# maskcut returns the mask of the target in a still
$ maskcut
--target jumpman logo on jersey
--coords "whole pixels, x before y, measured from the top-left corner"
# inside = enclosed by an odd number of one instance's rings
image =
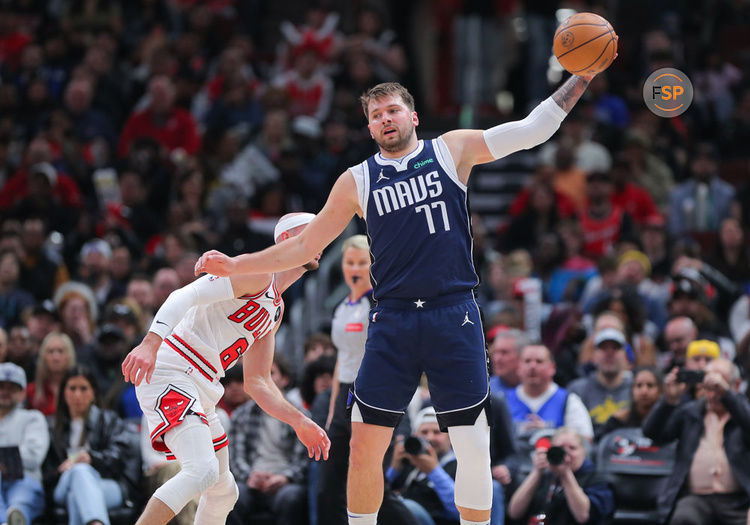
[[[381,168],[378,179],[376,180],[376,184],[380,182],[382,181],[380,180],[390,180],[389,178],[384,175],[383,176],[383,171]]]
[[[474,325],[474,324],[468,317],[468,312],[466,312],[464,321],[463,322],[461,326],[468,324]]]

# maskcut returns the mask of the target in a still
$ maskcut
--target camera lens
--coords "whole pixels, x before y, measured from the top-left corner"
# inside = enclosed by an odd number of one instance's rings
[[[422,439],[416,436],[408,436],[404,441],[404,448],[406,452],[412,455],[417,455],[425,451],[424,446]]]
[[[565,458],[566,454],[565,450],[559,446],[553,446],[548,449],[547,454],[547,459],[550,465],[556,466],[562,464]]]

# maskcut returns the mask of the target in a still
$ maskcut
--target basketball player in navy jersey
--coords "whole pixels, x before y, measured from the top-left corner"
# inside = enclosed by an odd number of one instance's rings
[[[472,241],[467,199],[467,183],[472,166],[498,159],[519,150],[531,148],[549,139],[586,88],[591,78],[574,76],[521,121],[509,122],[487,130],[453,130],[433,140],[419,141],[414,130],[420,124],[411,94],[399,83],[378,84],[361,97],[371,135],[381,151],[343,173],[336,182],[323,209],[299,236],[263,251],[231,258],[217,251],[206,252],[196,264],[196,271],[228,276],[240,272],[273,272],[299,266],[334,240],[356,214],[366,219],[371,245],[375,305],[371,311],[365,355],[350,395],[352,432],[347,494],[349,525],[374,525],[383,494],[382,460],[395,428],[425,371],[440,427],[448,430],[458,462],[454,497],[464,525],[489,523],[492,494],[487,416],[488,374],[483,333],[473,290],[479,282],[472,263]]]

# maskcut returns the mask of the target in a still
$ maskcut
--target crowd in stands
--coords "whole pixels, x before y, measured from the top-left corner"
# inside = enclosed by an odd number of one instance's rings
[[[415,93],[423,139],[458,126],[457,115],[479,127],[519,118],[555,88],[557,71],[549,68],[549,51],[560,8],[594,11],[610,20],[619,34],[619,57],[608,71],[596,77],[555,136],[532,153],[534,164],[496,228],[474,213],[475,256],[491,366],[494,495],[492,523],[603,523],[623,507],[616,488],[596,464],[596,447],[624,429],[637,429],[637,447],[672,448],[668,489],[651,495],[655,519],[681,523],[746,523],[750,501],[750,415],[745,378],[750,371],[750,77],[750,7],[739,1],[544,0],[379,2],[196,0],[0,0],[0,464],[0,523],[130,523],[152,491],[176,472],[177,465],[149,447],[133,386],[124,383],[119,366],[171,292],[193,280],[193,265],[202,251],[215,248],[233,256],[270,246],[274,223],[285,212],[319,210],[336,176],[375,151],[357,98],[366,88],[383,81],[402,81]],[[221,406],[240,497],[230,523],[331,524],[318,520],[317,472],[289,428],[265,415],[243,390],[240,366],[227,373]],[[403,501],[411,514],[388,523],[457,524],[452,492],[455,463],[447,435],[437,432],[426,386],[418,392],[399,430],[384,475],[390,484],[385,500]],[[273,379],[291,402],[330,426],[338,393],[337,349],[327,333],[307,334],[303,364],[278,354]],[[643,105],[642,80],[659,67],[678,67],[692,79],[696,94],[689,111],[671,120],[655,116]],[[414,433],[428,443],[426,455],[405,453],[403,441]],[[179,523],[193,523],[196,501],[174,518]],[[290,303],[305,292],[297,285],[284,298]],[[496,47],[473,49],[474,37]],[[560,446],[564,453],[562,463],[549,454]],[[460,80],[473,74],[477,89]]]

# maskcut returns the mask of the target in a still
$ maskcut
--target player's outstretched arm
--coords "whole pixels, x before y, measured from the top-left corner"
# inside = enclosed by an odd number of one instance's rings
[[[524,120],[508,122],[486,130],[455,130],[448,132],[442,136],[448,147],[454,160],[460,181],[466,184],[473,166],[499,159],[517,151],[532,148],[548,140],[557,130],[567,114],[579,99],[593,77],[574,76],[569,79],[550,97],[542,102]]]
[[[316,424],[288,401],[272,380],[271,373],[275,341],[274,333],[270,333],[253,344],[251,350],[245,353],[243,357],[243,365],[244,387],[246,391],[265,412],[275,418],[288,424],[294,428],[298,438],[307,448],[309,457],[316,460],[327,459],[330,446],[330,441],[325,431]]]
[[[231,275],[237,273],[273,273],[287,270],[301,266],[311,260],[341,234],[359,208],[356,185],[352,174],[347,170],[339,178],[332,189],[325,206],[300,234],[259,252],[230,257],[216,251],[210,251],[203,254],[196,264],[195,269],[196,275],[204,272],[216,275]]]

